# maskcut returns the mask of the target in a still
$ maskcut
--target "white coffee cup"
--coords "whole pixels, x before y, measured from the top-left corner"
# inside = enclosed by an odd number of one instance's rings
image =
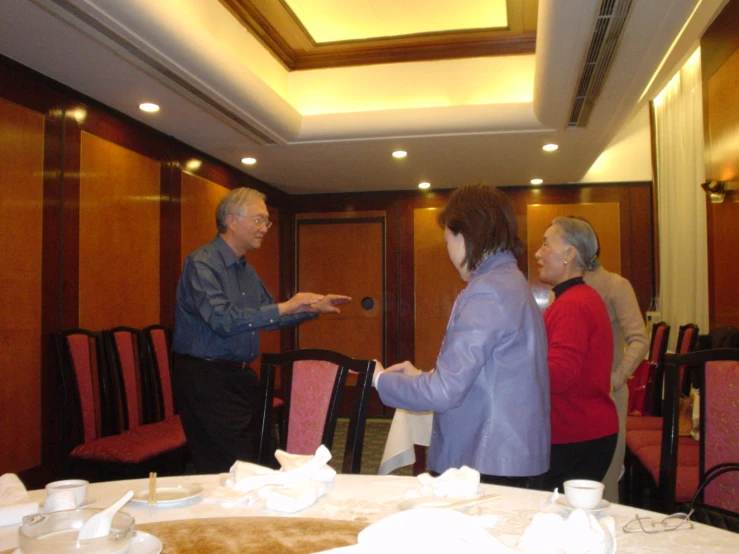
[[[46,485],[47,501],[51,500],[53,504],[56,501],[52,499],[57,495],[69,498],[69,492],[73,495],[75,504],[72,508],[81,506],[85,501],[87,493],[88,481],[80,479],[68,479],[59,481],[52,482]]]
[[[590,480],[579,479],[575,480],[569,480],[564,482],[564,489],[567,502],[574,508],[579,508],[588,510],[596,507],[601,502],[604,490],[604,484],[600,482]]]

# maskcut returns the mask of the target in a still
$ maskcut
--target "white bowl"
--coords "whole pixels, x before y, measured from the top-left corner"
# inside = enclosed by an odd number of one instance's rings
[[[566,498],[569,504],[574,508],[579,508],[588,510],[593,509],[599,504],[602,499],[604,490],[604,484],[600,482],[590,480],[579,479],[564,481],[564,489]]]

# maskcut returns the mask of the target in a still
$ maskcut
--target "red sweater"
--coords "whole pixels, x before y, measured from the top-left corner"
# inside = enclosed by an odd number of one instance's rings
[[[551,440],[553,444],[563,444],[598,439],[618,432],[618,418],[615,405],[610,395],[610,375],[614,348],[610,320],[605,304],[594,288],[584,284],[578,284],[562,292],[543,315],[549,342],[548,357],[550,376],[551,404]]]

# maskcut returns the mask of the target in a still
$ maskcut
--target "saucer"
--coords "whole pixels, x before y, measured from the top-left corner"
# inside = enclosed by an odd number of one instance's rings
[[[598,513],[603,511],[610,507],[610,502],[604,499],[602,499],[596,507],[585,511],[592,513]],[[574,510],[575,508],[571,506],[564,495],[557,497],[556,503],[562,507],[569,510]]]
[[[151,507],[176,505],[197,498],[203,494],[203,490],[202,486],[194,484],[182,484],[184,485],[164,486],[157,486],[156,491],[156,504]],[[135,493],[130,502],[134,504],[143,504],[148,505],[148,498],[149,490],[148,488],[139,490]]]

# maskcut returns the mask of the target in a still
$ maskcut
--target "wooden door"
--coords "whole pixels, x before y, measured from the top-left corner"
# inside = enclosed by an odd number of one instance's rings
[[[353,302],[340,306],[341,314],[327,314],[298,326],[298,348],[324,348],[338,351],[356,358],[385,360],[384,331],[385,327],[384,262],[385,212],[367,214],[300,214],[296,220],[297,244],[297,290],[305,292],[345,294],[353,298]]]

